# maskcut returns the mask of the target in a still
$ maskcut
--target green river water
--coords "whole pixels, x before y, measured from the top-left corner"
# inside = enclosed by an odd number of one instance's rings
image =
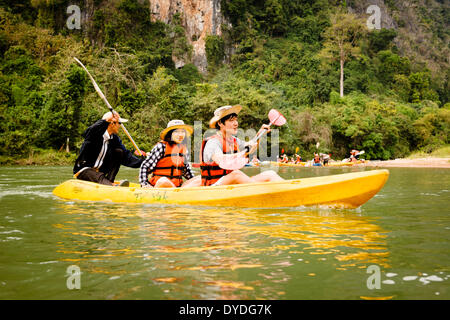
[[[252,209],[124,204],[100,203],[60,200],[51,193],[55,186],[71,177],[71,167],[0,167],[0,299],[300,299],[450,299],[450,169],[390,168],[389,180],[381,191],[362,207],[354,210],[342,210],[326,208]],[[342,173],[370,169],[366,168],[287,168],[279,168],[279,174],[286,179]],[[138,169],[121,168],[118,178],[137,182]],[[77,268],[81,273],[74,282],[71,268]],[[256,174],[260,169],[246,168],[248,174]]]

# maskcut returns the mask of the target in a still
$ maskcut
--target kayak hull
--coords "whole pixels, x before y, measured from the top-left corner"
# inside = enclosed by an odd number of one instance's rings
[[[285,163],[272,161],[271,160],[270,165],[275,166],[280,166],[292,167],[290,166],[297,167],[302,167],[306,165],[307,163],[308,162],[292,163]]]
[[[53,190],[53,194],[63,199],[128,203],[168,204],[189,205],[268,208],[281,207],[315,206],[321,205],[344,208],[357,208],[369,200],[383,187],[389,176],[389,171],[385,169],[300,179],[287,180],[280,182],[273,182],[207,187],[177,188],[156,188],[144,189],[133,183],[128,187],[119,187],[102,185],[90,182],[74,179],[66,181],[59,185]]]

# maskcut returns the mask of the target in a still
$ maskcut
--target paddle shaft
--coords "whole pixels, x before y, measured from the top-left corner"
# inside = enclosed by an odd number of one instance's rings
[[[112,107],[106,98],[94,79],[90,73],[80,60],[79,60],[75,57],[74,56],[75,61],[85,70],[94,86],[95,89],[98,94],[105,103],[111,112],[114,115],[114,111]],[[141,156],[143,155],[142,151],[139,148],[132,137],[131,136],[128,131],[122,123],[121,122],[121,127],[135,148]]]
[[[251,140],[249,141],[254,143],[258,142],[261,137],[266,133],[267,133],[268,129],[265,128]],[[270,126],[276,122],[280,117],[282,115],[279,115],[275,120],[271,121],[270,120],[269,126]],[[247,145],[248,149],[248,152],[247,150],[246,155],[248,155],[250,149]]]

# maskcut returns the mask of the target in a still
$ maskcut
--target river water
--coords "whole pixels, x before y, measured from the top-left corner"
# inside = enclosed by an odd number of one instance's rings
[[[328,208],[250,209],[100,203],[60,200],[51,193],[55,186],[71,177],[71,167],[0,167],[0,299],[276,299],[450,299],[450,169],[390,168],[390,177],[383,189],[366,204],[355,210],[342,210]],[[342,173],[370,169],[366,168],[286,168],[279,168],[279,174],[287,179]],[[122,168],[117,178],[137,181],[137,169]],[[245,168],[249,175],[258,173],[259,169]]]

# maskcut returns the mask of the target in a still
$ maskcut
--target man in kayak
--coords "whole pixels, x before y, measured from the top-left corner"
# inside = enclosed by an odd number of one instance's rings
[[[363,151],[358,151],[360,150],[352,149],[350,153],[350,157],[348,161],[353,162],[359,162],[357,161],[361,160],[361,162],[364,162],[364,160],[359,158],[361,157],[359,156],[365,153],[363,149]]]
[[[215,110],[214,116],[209,123],[210,128],[214,128],[218,130],[216,134],[202,141],[200,153],[200,167],[202,183],[203,186],[239,184],[245,183],[275,181],[280,181],[284,180],[272,170],[265,171],[257,175],[250,177],[239,170],[227,170],[220,168],[219,163],[227,157],[233,157],[233,154],[245,149],[250,154],[256,150],[258,142],[251,145],[235,137],[238,129],[238,115],[242,108],[239,104],[233,106],[224,106]],[[264,124],[260,130],[270,130],[270,126]]]
[[[123,165],[134,168],[139,168],[144,158],[139,158],[133,155],[133,152],[126,149],[118,135],[121,123],[129,120],[120,118],[119,114],[115,112],[107,112],[102,118],[86,129],[83,135],[84,141],[80,149],[79,155],[75,162],[73,170],[74,175],[77,179],[89,181],[107,185],[112,185],[121,165]],[[120,185],[127,186],[129,182],[125,180]]]
[[[321,157],[323,161],[323,165],[326,166],[327,166],[329,162],[331,159],[331,154],[328,154],[320,153],[320,157]]]
[[[193,127],[185,124],[183,120],[171,120],[165,129],[161,131],[160,136],[161,140],[154,147],[142,164],[140,169],[139,180],[142,188],[160,187],[158,188],[173,187],[200,186],[200,176],[194,177],[188,158],[188,152],[185,141],[186,136],[193,134]],[[187,179],[183,184],[183,177]],[[149,174],[153,175],[149,178]]]

